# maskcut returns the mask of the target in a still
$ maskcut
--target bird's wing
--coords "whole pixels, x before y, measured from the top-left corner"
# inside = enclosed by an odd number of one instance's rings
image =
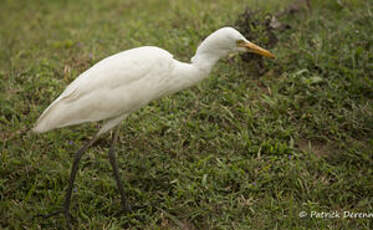
[[[122,52],[106,58],[99,62],[83,73],[70,84],[65,90],[43,113],[38,120],[34,129],[37,132],[43,132],[51,129],[80,123],[90,121],[96,121],[120,115],[121,114],[113,114],[116,108],[111,109],[100,109],[99,104],[110,103],[114,106],[122,106],[118,103],[113,101],[121,92],[115,89],[124,90],[130,89],[137,82],[142,82],[144,78],[153,77],[158,78],[162,81],[162,76],[170,75],[173,69],[174,61],[171,54],[164,50],[156,47],[141,47]],[[110,99],[110,101],[101,101],[106,99]]]
[[[157,68],[161,67],[160,71],[166,73],[172,70],[173,59],[171,54],[164,50],[157,47],[141,47],[139,48],[131,49],[106,58],[102,60],[83,73],[70,84],[60,96],[60,99],[65,98],[70,101],[72,101],[99,88],[116,88],[124,85],[128,85],[143,78],[148,75],[154,72],[158,72]]]

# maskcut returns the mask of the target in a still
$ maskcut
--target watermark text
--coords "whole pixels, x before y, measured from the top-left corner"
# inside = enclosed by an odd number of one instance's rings
[[[343,211],[331,211],[327,212],[321,211],[312,211],[308,212],[304,211],[302,211],[298,214],[300,218],[304,218],[306,217],[320,219],[334,219],[339,218],[337,219],[343,218],[341,219],[350,218],[354,219],[359,218],[373,218],[373,212],[363,212]]]

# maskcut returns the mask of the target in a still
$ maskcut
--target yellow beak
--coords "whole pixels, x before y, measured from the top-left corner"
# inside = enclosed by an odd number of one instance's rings
[[[275,58],[275,56],[270,52],[269,51],[262,48],[258,46],[253,43],[247,41],[246,43],[246,41],[241,43],[238,45],[247,48],[249,52],[257,53],[258,54],[267,57],[271,58]]]

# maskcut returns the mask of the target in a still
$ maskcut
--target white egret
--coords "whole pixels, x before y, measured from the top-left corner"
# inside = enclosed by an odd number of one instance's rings
[[[99,62],[83,73],[69,85],[61,95],[45,110],[37,121],[33,131],[39,133],[45,132],[53,129],[88,122],[104,120],[104,124],[95,136],[75,154],[68,187],[63,208],[60,212],[64,213],[69,227],[71,227],[71,217],[69,211],[73,186],[79,162],[86,149],[94,143],[99,136],[119,125],[128,115],[146,105],[153,100],[176,92],[196,84],[208,76],[214,64],[221,58],[229,53],[243,51],[253,52],[267,57],[274,58],[272,53],[250,42],[238,31],[230,27],[224,27],[209,35],[199,46],[194,57],[191,59],[191,63],[185,63],[175,60],[170,53],[158,47],[146,46],[127,50],[106,58]],[[109,158],[113,169],[116,182],[121,195],[121,203],[124,209],[128,208],[126,197],[119,174],[114,151],[114,146],[117,141],[119,128],[115,128],[109,153]]]

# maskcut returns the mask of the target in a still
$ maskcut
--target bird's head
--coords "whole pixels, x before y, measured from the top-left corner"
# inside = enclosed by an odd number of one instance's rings
[[[223,27],[208,36],[201,44],[198,48],[197,53],[203,54],[209,54],[219,56],[221,57],[233,52],[250,52],[258,54],[267,57],[272,58],[276,57],[270,52],[262,48],[247,40],[240,32],[235,29],[231,27]]]

